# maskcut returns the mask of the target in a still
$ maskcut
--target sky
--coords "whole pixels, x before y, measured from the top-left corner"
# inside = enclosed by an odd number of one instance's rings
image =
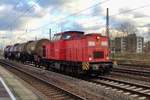
[[[148,30],[150,26],[150,1],[148,0],[0,0],[0,45],[4,46],[4,45],[17,43],[20,42],[25,42],[29,40],[32,40],[44,38],[49,38],[49,29],[51,28],[52,35],[53,34],[63,31],[75,30],[78,31],[83,31],[87,33],[94,32],[100,32],[105,33],[106,13],[106,8],[109,8],[110,20],[110,29],[114,29],[116,26],[125,21],[129,21],[135,24],[138,30],[138,35],[145,37],[145,40],[150,40],[149,33],[148,35]]]

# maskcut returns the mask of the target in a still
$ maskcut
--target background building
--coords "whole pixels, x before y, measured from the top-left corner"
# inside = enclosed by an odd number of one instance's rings
[[[144,42],[144,38],[139,36],[136,36],[136,34],[130,34],[130,35],[122,37],[118,37],[114,39],[114,45],[113,43],[115,50],[115,52],[118,53],[122,53],[126,52],[133,53],[142,53],[143,52]]]
[[[110,47],[111,53],[115,53],[116,52],[115,47],[115,40],[111,39],[110,42]]]
[[[142,53],[143,52],[144,42],[144,38],[142,37],[136,36],[136,34],[131,34],[126,37],[127,41],[127,50],[126,48],[127,52],[136,53]]]
[[[150,53],[150,41],[149,41],[145,43],[144,46],[144,52],[146,53]]]
[[[125,52],[126,50],[126,37],[117,37],[119,38],[115,38],[114,42],[115,40],[115,52],[117,53],[121,52]]]

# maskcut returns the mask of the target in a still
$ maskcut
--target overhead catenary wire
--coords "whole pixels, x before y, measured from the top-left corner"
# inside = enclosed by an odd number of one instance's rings
[[[15,18],[8,26],[9,29],[9,27],[12,28],[12,26],[15,22],[16,24],[16,21],[27,13],[35,6],[33,3],[33,5],[25,10],[25,12],[24,12],[20,15]],[[42,0],[37,0],[36,3],[40,2]],[[15,7],[16,9],[16,6],[20,3],[19,1]],[[20,1],[21,1],[22,0],[20,0]]]
[[[148,7],[150,7],[150,4],[148,4],[138,7],[134,8],[124,11],[114,14],[113,14],[108,17],[113,17],[119,15],[127,13],[141,9]],[[110,26],[114,25],[114,22],[112,25],[110,22]],[[103,27],[107,25],[102,25]]]
[[[22,0],[18,0],[18,3],[17,1],[13,8],[15,8],[19,5]]]
[[[92,8],[99,5],[109,1],[110,0],[105,0],[107,1],[100,2],[94,5],[80,11],[79,12],[73,13],[63,18],[61,18],[57,20],[50,23],[44,25],[35,29],[31,29],[30,32],[33,31],[39,30],[45,27],[46,26],[47,26],[53,23],[58,23],[63,21],[61,20],[64,20],[71,16],[80,14],[80,13]],[[122,14],[126,13],[140,9],[150,6],[150,4],[149,4],[142,6],[131,9],[124,11],[111,15],[109,16],[111,17]],[[26,11],[28,12],[33,6],[34,8],[34,4],[32,7],[29,7],[31,8]],[[38,2],[41,0],[36,1]],[[21,16],[20,15],[20,17],[21,17]],[[105,25],[104,24],[104,26],[105,26]]]
[[[96,4],[95,5],[94,7],[94,5],[90,7],[80,11],[67,16],[63,18],[61,18],[58,20],[52,22],[44,25],[35,29],[32,30],[34,31],[39,30],[46,26],[47,26],[53,23],[58,23],[63,21],[61,20],[64,20],[69,17],[74,15],[78,15],[78,14],[87,10],[99,5],[100,4],[102,4],[108,1],[109,0],[105,1],[104,1],[100,3],[100,2]],[[145,8],[150,6],[150,4],[147,4],[145,5],[131,9],[117,13],[109,16],[110,17],[116,16],[122,14],[134,11],[140,9]],[[110,25],[111,25],[111,24],[110,23]],[[104,24],[104,26],[105,26],[105,25]]]
[[[110,14],[111,17],[114,16],[126,13],[134,11],[140,9],[145,8],[150,6],[150,4],[147,4],[145,5],[131,9],[124,11],[111,15]]]
[[[13,9],[14,9],[19,5],[22,0],[19,0],[14,4]],[[7,18],[10,16],[10,13],[9,13],[4,16]]]
[[[81,10],[77,12],[76,12],[64,17],[52,22],[44,25],[35,29],[32,30],[36,31],[34,30],[39,30],[40,29],[53,23],[54,23],[64,20],[69,17],[72,16],[80,14],[80,13],[88,10],[92,8],[100,5],[109,1],[111,0],[104,0],[106,1],[102,1],[95,4],[87,8]]]

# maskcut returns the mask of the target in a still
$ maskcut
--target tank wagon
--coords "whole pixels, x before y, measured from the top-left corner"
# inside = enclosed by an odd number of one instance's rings
[[[29,54],[38,54],[40,56],[44,55],[43,54],[42,48],[44,44],[50,43],[49,42],[49,40],[47,39],[40,39],[42,40],[34,41],[33,41],[29,43],[28,44],[26,47],[26,52]]]
[[[16,60],[23,62],[25,62],[25,58],[27,55],[25,53],[24,49],[26,45],[27,44],[28,44],[28,42],[26,43],[22,43],[20,44],[16,47],[17,51],[16,56]]]
[[[12,46],[7,46],[4,50],[5,59],[6,58],[8,58],[12,60],[15,60],[16,56],[16,52],[17,54],[16,49],[16,48],[19,44],[18,43]]]
[[[49,43],[49,40],[47,39],[40,39],[42,40],[34,41],[33,41],[27,44],[29,45],[26,46],[26,50],[25,50],[28,55],[27,60],[33,62],[38,63],[34,61],[38,60],[35,58],[39,57],[40,59],[43,54],[42,48],[44,44],[45,44]]]
[[[5,59],[9,59],[10,54],[9,50],[11,46],[12,45],[9,45],[5,47],[4,50],[4,57]]]
[[[18,50],[16,50],[19,54],[18,58],[23,62],[27,62],[33,63],[34,61],[35,65],[37,65],[41,66],[42,64],[42,68],[49,69],[54,69],[60,71],[66,72],[68,73],[79,74],[98,75],[107,73],[111,71],[112,67],[112,63],[110,59],[109,58],[109,54],[110,52],[108,46],[108,38],[97,33],[84,34],[84,32],[78,31],[67,31],[65,32],[55,34],[52,40],[50,41],[46,39],[43,39],[35,41],[30,41],[26,43],[20,44],[17,46]]]

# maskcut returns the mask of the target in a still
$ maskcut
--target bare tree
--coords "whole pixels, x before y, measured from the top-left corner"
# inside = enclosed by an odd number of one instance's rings
[[[138,30],[137,29],[135,25],[136,24],[129,21],[125,21],[121,23],[116,27],[117,30],[122,32],[128,35],[128,34],[132,34],[137,33]]]

